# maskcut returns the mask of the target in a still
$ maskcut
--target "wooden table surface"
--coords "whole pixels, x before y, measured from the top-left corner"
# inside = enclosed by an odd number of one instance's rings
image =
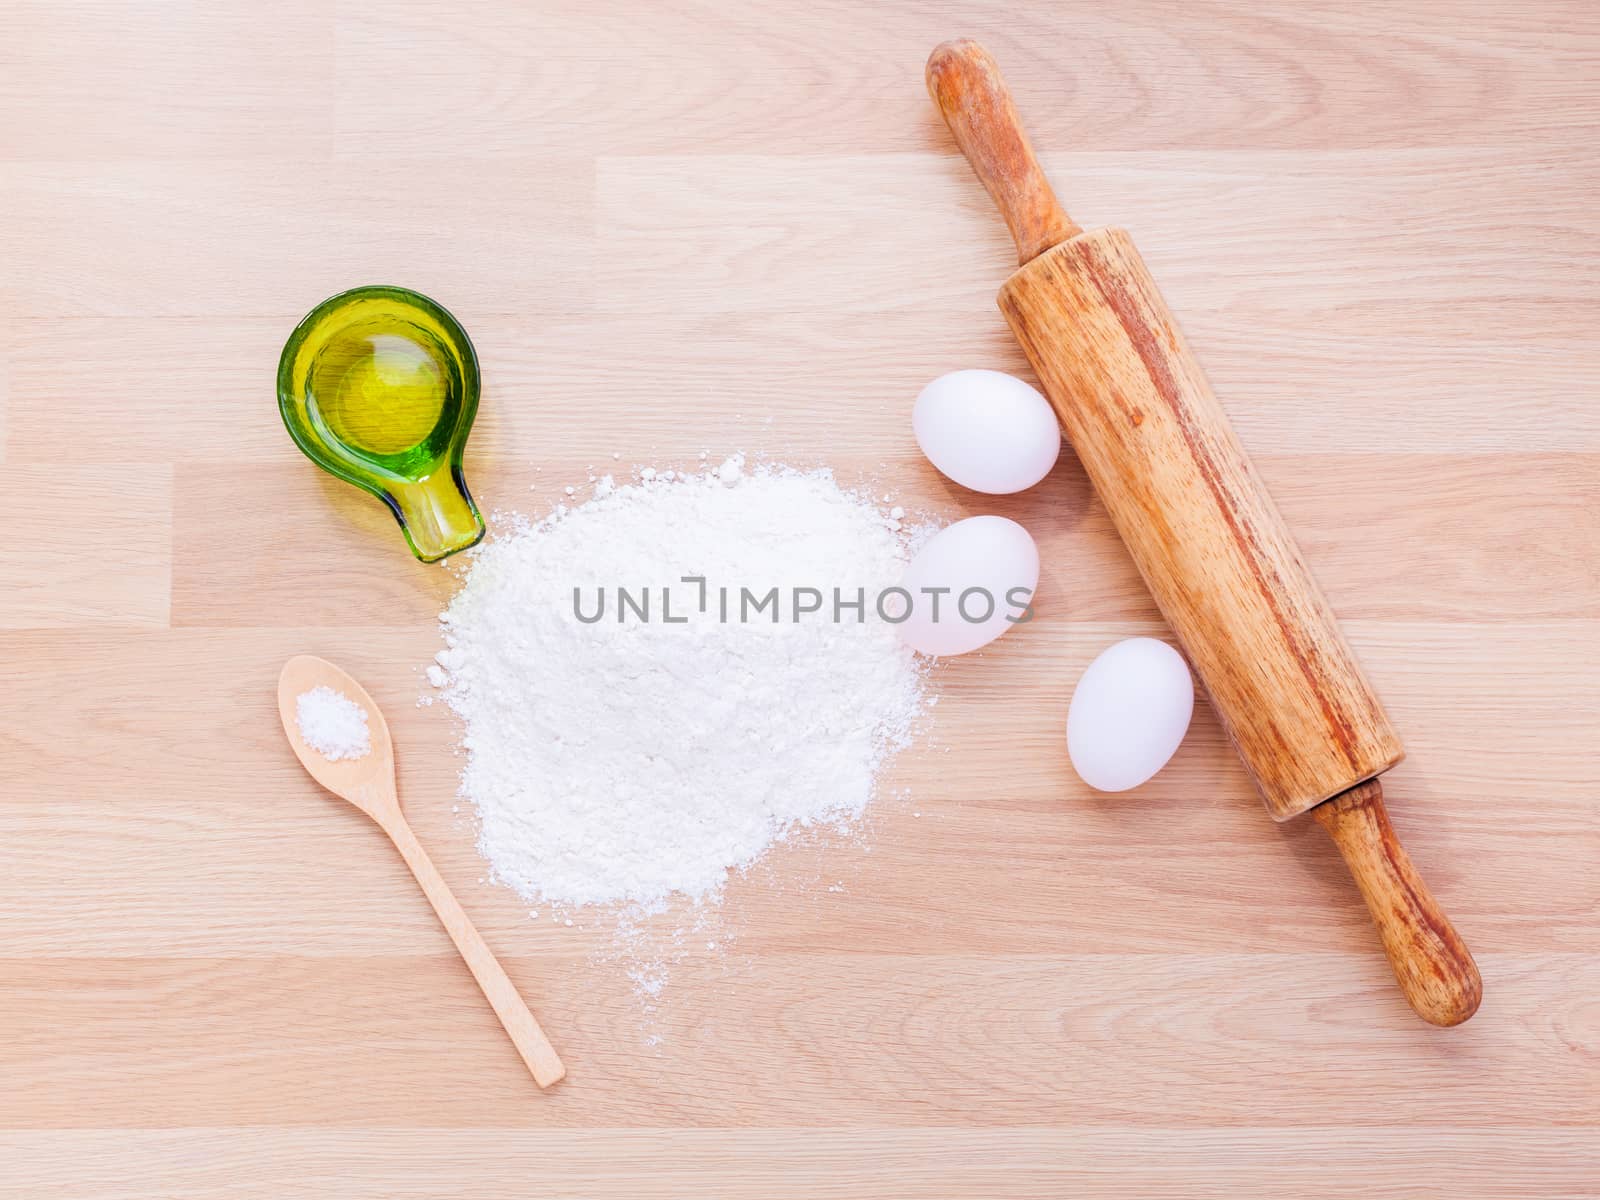
[[[0,5],[0,476],[9,551],[0,606],[0,1195],[37,1200],[453,1197],[1542,1197],[1600,1196],[1600,404],[1600,12],[1590,3],[875,3],[239,3],[4,0]],[[908,507],[1014,515],[1036,535],[1045,563],[1038,623],[942,670],[932,742],[901,759],[864,842],[789,848],[729,892],[730,950],[690,956],[647,1016],[599,930],[532,922],[512,894],[488,885],[455,799],[449,714],[414,706],[451,574],[411,562],[387,513],[299,457],[273,405],[275,357],[294,320],[324,295],[364,281],[410,284],[453,308],[477,340],[487,386],[468,471],[485,506],[541,510],[600,460],[667,466],[737,449],[874,477]],[[1025,372],[992,301],[1010,259],[1005,233],[922,93],[923,56],[954,34],[984,37],[1006,68],[1047,163],[1077,220],[1132,228],[1411,750],[1386,782],[1396,824],[1483,966],[1483,1010],[1460,1030],[1429,1029],[1405,1009],[1344,870],[1313,823],[1272,824],[1204,709],[1173,767],[1133,795],[1092,795],[1067,767],[1062,723],[1074,679],[1099,648],[1163,627],[1071,456],[1034,492],[987,500],[944,483],[916,452],[909,402],[934,374],[975,364]],[[402,791],[419,833],[549,1028],[571,1070],[553,1094],[536,1092],[397,857],[359,817],[317,791],[285,748],[272,703],[278,666],[297,651],[336,657],[385,705],[401,748]]]

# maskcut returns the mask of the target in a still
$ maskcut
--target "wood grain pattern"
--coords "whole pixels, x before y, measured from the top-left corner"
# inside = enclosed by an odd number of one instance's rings
[[[1469,1132],[1439,1127],[1363,1130],[1312,1124],[1249,1131],[1163,1130],[1157,1134],[1127,1126],[977,1131],[960,1127],[925,1129],[514,1131],[439,1130],[422,1142],[409,1133],[361,1129],[310,1131],[106,1131],[87,1134],[21,1133],[0,1138],[0,1153],[40,1180],[39,1200],[75,1200],[84,1193],[57,1181],[81,1178],[89,1188],[155,1195],[223,1193],[238,1200],[274,1200],[282,1194],[274,1180],[292,1177],[306,1200],[345,1200],[344,1180],[369,1175],[379,1161],[396,1164],[394,1196],[499,1200],[518,1193],[507,1181],[556,1176],[578,1196],[622,1194],[642,1200],[679,1200],[716,1179],[719,1198],[750,1200],[792,1195],[913,1200],[932,1195],[1002,1195],[1020,1200],[1059,1200],[1063,1162],[1092,1190],[1166,1200],[1191,1200],[1195,1163],[1222,1160],[1208,1181],[1214,1195],[1299,1195],[1309,1175],[1321,1180],[1315,1194],[1334,1200],[1411,1200],[1422,1172],[1442,1195],[1476,1187],[1481,1139]],[[1498,1144],[1498,1172],[1523,1196],[1560,1195],[1569,1182],[1600,1170],[1593,1140],[1571,1129],[1524,1128],[1508,1131]]]
[[[1600,738],[1600,251],[1600,18],[1577,0],[1064,5],[580,0],[201,5],[184,0],[0,0],[0,439],[7,509],[44,494],[47,518],[10,525],[0,635],[0,1196],[25,1200],[590,1196],[883,1197],[1592,1197],[1600,1195],[1600,822],[1593,757]],[[303,311],[338,287],[387,278],[437,295],[471,330],[484,364],[484,404],[466,467],[484,507],[542,511],[597,463],[678,465],[737,448],[834,466],[941,517],[994,510],[1027,523],[1046,561],[1039,622],[942,670],[930,740],[900,760],[863,842],[793,844],[732,888],[717,936],[732,948],[689,956],[647,1019],[602,930],[540,922],[483,876],[467,814],[454,812],[450,720],[415,703],[450,574],[413,564],[377,503],[322,478],[287,443],[272,400],[277,350]],[[1007,235],[928,102],[920,72],[931,47],[957,35],[981,38],[1005,63],[1047,172],[1071,181],[1075,216],[1130,227],[1409,750],[1387,781],[1392,820],[1479,955],[1489,998],[1471,1023],[1441,1034],[1406,1010],[1320,829],[1269,823],[1205,708],[1176,762],[1133,797],[1096,797],[1074,779],[1061,751],[1065,707],[1080,670],[1111,640],[1164,627],[1072,455],[1035,492],[990,503],[943,482],[918,455],[906,413],[927,378],[965,365],[1028,372],[992,300],[1006,273]],[[464,906],[553,1030],[572,1077],[537,1095],[424,899],[363,818],[307,781],[276,729],[271,681],[297,652],[334,656],[362,678],[392,721],[409,820]]]

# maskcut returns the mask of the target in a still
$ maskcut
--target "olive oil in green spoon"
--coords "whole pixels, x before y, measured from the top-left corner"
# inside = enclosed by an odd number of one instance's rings
[[[318,467],[381,498],[395,515],[416,558],[431,563],[478,543],[486,530],[462,475],[462,454],[480,399],[476,354],[464,330],[448,311],[421,294],[397,287],[371,286],[350,290],[325,300],[300,322],[284,347],[277,373],[280,414],[296,444]]]

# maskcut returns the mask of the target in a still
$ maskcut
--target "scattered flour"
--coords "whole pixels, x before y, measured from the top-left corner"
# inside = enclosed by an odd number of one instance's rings
[[[357,760],[366,757],[371,750],[367,711],[342,693],[326,686],[319,686],[298,695],[296,702],[296,720],[301,737],[306,743],[330,761]]]
[[[798,828],[847,825],[869,804],[878,768],[907,739],[924,704],[924,679],[915,657],[876,615],[871,597],[897,583],[906,558],[902,538],[870,500],[841,490],[829,472],[746,467],[737,456],[696,474],[642,470],[638,484],[601,480],[591,499],[514,528],[475,552],[462,589],[441,618],[446,646],[428,672],[464,723],[462,793],[477,807],[481,851],[496,878],[536,905],[612,905],[635,914],[655,910],[674,895],[714,901],[728,878]],[[776,586],[782,612],[740,619],[741,588],[759,598]],[[816,589],[827,598],[822,611],[794,619],[789,600],[796,589]],[[849,602],[862,588],[868,598],[861,620],[848,606],[835,621],[834,588]],[[619,603],[618,587],[636,600],[648,590],[649,620]],[[643,971],[635,983],[650,996],[660,990],[658,975]]]

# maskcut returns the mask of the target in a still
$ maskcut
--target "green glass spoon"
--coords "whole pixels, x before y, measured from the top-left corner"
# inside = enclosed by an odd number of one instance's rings
[[[395,515],[416,558],[434,562],[478,543],[486,529],[464,481],[461,458],[479,402],[479,374],[475,351],[464,329],[446,309],[419,293],[398,287],[366,286],[340,293],[320,303],[296,326],[281,354],[277,382],[280,412],[293,441],[320,468],[381,498]]]

